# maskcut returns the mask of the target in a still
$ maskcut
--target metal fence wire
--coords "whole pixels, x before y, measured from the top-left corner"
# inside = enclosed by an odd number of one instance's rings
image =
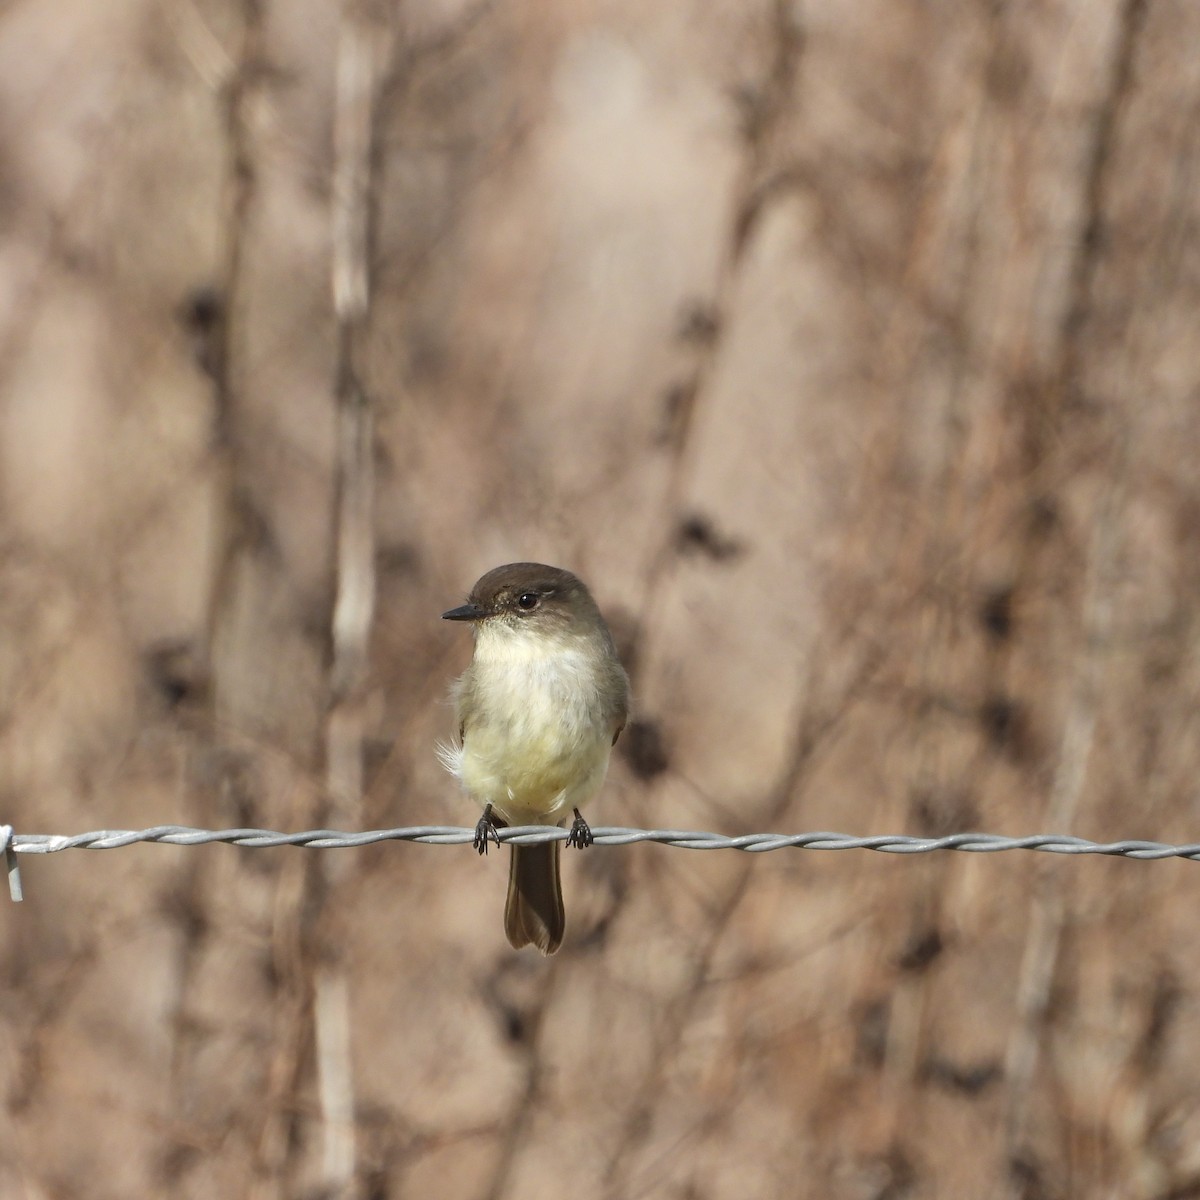
[[[1153,861],[1174,858],[1200,861],[1200,845],[1131,840],[1102,843],[1067,835],[1043,834],[1014,837],[972,832],[933,837],[898,835],[855,836],[825,831],[795,834],[757,833],[729,836],[702,831],[592,827],[595,846],[619,846],[648,842],[681,849],[704,850],[731,849],[754,853],[785,849],[826,850],[868,850],[885,853],[911,854],[947,851],[982,853],[1023,850],[1072,855],[1103,855]],[[100,830],[72,835],[16,834],[11,825],[0,825],[0,851],[4,857],[12,900],[23,899],[16,854],[49,854],[71,849],[108,850],[141,843],[193,846],[222,843],[251,848],[293,846],[311,849],[348,849],[390,841],[403,841],[437,845],[471,845],[476,834],[473,827],[425,825],[355,832],[319,829],[290,833],[251,828],[206,830],[172,824],[138,830]],[[499,829],[499,842],[526,845],[566,839],[569,831],[555,827],[525,826]]]

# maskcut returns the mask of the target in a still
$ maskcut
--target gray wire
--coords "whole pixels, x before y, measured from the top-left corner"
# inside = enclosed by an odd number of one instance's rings
[[[1094,854],[1148,860],[1179,858],[1200,861],[1200,843],[1176,845],[1139,839],[1100,843],[1073,836],[1041,834],[1015,838],[983,833],[962,833],[934,838],[893,835],[859,837],[826,831],[792,834],[754,833],[731,837],[709,832],[593,827],[592,832],[596,845],[624,845],[645,842],[696,850],[733,849],[756,853],[780,849],[839,850],[863,849],[886,853],[909,854],[947,850],[986,853],[1014,850],[1028,850],[1060,854]],[[48,854],[70,849],[113,849],[137,843],[157,843],[186,846],[221,843],[254,848],[296,846],[312,849],[354,848],[390,841],[407,841],[439,845],[470,844],[474,838],[474,828],[426,825],[350,833],[326,829],[287,833],[252,828],[209,830],[167,824],[140,830],[101,830],[74,835],[14,834],[9,826],[0,826],[0,853]],[[498,830],[499,841],[528,845],[567,839],[568,831],[554,827],[524,826]]]

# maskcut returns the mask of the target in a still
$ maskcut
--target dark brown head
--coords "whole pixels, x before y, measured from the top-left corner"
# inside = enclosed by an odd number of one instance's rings
[[[513,630],[526,630],[552,636],[566,636],[590,632],[596,628],[606,629],[588,589],[575,575],[563,569],[536,563],[514,563],[495,568],[480,578],[474,586],[466,604],[443,613],[443,619],[473,622],[477,629],[483,625],[501,625]]]

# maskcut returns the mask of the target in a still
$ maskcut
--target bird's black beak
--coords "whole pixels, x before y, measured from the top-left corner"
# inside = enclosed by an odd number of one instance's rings
[[[476,621],[484,618],[487,614],[485,609],[478,605],[470,603],[442,613],[442,618],[446,620],[465,621]]]

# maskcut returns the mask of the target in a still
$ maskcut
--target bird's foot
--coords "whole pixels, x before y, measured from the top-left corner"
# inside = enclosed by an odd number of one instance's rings
[[[594,840],[590,827],[577,808],[574,808],[574,819],[566,841],[566,845],[581,848],[592,845]]]
[[[473,841],[473,847],[479,855],[486,855],[489,841],[500,844],[498,829],[504,827],[505,823],[494,816],[492,804],[487,804],[476,826]]]

